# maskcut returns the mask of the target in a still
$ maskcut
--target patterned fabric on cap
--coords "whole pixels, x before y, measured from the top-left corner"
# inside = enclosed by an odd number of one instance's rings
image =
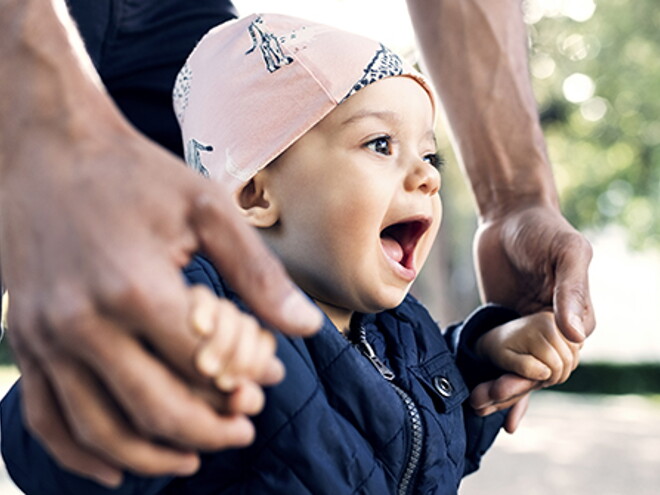
[[[345,99],[369,84],[385,77],[398,76],[412,77],[422,85],[434,103],[430,87],[411,66],[378,42],[335,28],[288,16],[272,14],[254,14],[235,21],[224,23],[208,32],[193,51],[178,75],[173,93],[174,108],[181,127],[187,164],[203,174],[228,184],[232,190],[246,182],[296,141]]]

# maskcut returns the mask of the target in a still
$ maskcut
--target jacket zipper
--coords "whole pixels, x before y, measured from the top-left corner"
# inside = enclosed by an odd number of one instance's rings
[[[409,419],[411,435],[411,442],[407,462],[398,486],[397,495],[407,495],[412,485],[413,480],[419,464],[423,443],[423,427],[420,414],[416,405],[410,396],[402,389],[392,382],[395,375],[376,354],[373,348],[366,339],[366,331],[363,326],[360,326],[359,339],[357,346],[360,351],[372,364],[386,381],[392,386],[403,402]]]

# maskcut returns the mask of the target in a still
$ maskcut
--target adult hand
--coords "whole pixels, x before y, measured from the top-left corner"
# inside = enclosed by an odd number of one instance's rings
[[[525,315],[552,306],[559,328],[569,340],[580,342],[593,331],[595,321],[588,288],[587,270],[591,257],[591,249],[587,241],[566,222],[559,211],[557,195],[529,75],[527,31],[519,0],[408,0],[408,5],[427,70],[441,99],[447,120],[450,125],[459,156],[475,196],[481,221],[475,241],[475,259],[483,299],[516,308]],[[502,379],[502,397],[508,396],[506,374]],[[525,409],[519,406],[511,412],[518,414]]]
[[[194,251],[203,250],[261,319],[292,335],[307,335],[321,324],[321,315],[290,282],[279,263],[240,216],[225,190],[186,168],[182,162],[144,138],[127,125],[101,87],[67,17],[63,0],[11,0],[0,3],[0,80],[14,82],[0,85],[0,256],[3,283],[10,292],[9,338],[22,374],[23,411],[27,426],[62,466],[111,486],[121,482],[123,468],[146,475],[187,474],[198,468],[198,451],[249,444],[254,432],[246,414],[254,410],[255,394],[235,397],[211,394],[192,364],[200,338],[190,325],[191,295],[179,271]]]
[[[195,451],[243,445],[252,441],[252,426],[244,415],[225,416],[188,389],[188,382],[194,382],[193,356],[200,339],[190,327],[190,294],[179,271],[193,252],[201,249],[211,257],[227,279],[262,319],[292,335],[308,335],[320,324],[321,318],[286,277],[283,269],[239,215],[224,190],[185,168],[182,163],[123,125],[106,125],[101,117],[93,127],[89,121],[73,142],[45,129],[32,129],[7,158],[15,162],[13,170],[2,177],[0,200],[0,247],[3,275],[10,292],[9,337],[23,376],[24,413],[29,427],[63,466],[113,485],[120,480],[120,467],[146,474],[189,473],[198,466]]]
[[[579,361],[579,354],[582,344],[568,341],[555,326],[553,314],[545,312],[540,312],[507,323],[492,330],[481,337],[477,344],[477,352],[502,369],[518,374],[504,374],[496,380],[479,384],[473,391],[470,398],[470,403],[478,415],[487,415],[499,410],[511,407],[504,426],[507,432],[514,433],[526,411],[531,391],[565,382],[577,366]]]
[[[557,325],[565,336],[573,342],[582,342],[595,328],[595,316],[589,293],[588,268],[592,255],[590,243],[566,221],[556,207],[549,205],[525,206],[497,217],[482,221],[475,237],[475,259],[482,298],[486,301],[495,302],[514,308],[523,314],[530,314],[549,307],[553,309]]]
[[[531,391],[542,388],[542,382],[527,379],[514,374],[504,374],[497,379],[477,385],[470,395],[470,404],[478,415],[485,416],[504,409],[511,408],[505,420],[504,428],[509,433],[514,433],[518,427],[522,418],[526,412]]]
[[[595,316],[589,293],[588,268],[592,254],[591,246],[585,238],[568,224],[557,208],[550,206],[533,205],[497,218],[482,221],[475,237],[475,260],[482,298],[487,301],[499,303],[513,308],[526,315],[552,306],[557,326],[568,339],[577,343],[582,342],[595,328]],[[526,411],[530,392],[543,387],[543,383],[534,381],[512,374],[505,374],[497,380],[481,384],[473,390],[470,401],[478,414],[485,415],[511,407],[505,426],[506,431],[513,434]]]

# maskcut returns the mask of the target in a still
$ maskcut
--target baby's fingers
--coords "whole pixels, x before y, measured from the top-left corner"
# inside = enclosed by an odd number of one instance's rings
[[[554,342],[553,348],[562,363],[561,369],[554,373],[551,378],[544,383],[545,387],[563,383],[568,379],[579,363],[579,352],[583,344],[579,344],[568,341],[562,336],[556,336],[558,342]]]
[[[263,389],[253,382],[247,381],[243,381],[228,397],[228,407],[230,411],[236,414],[243,414],[253,416],[261,412],[265,404],[265,395]]]
[[[191,319],[192,327],[199,336],[203,337],[211,335],[215,329],[218,311],[222,306],[221,300],[216,297],[205,285],[195,285],[190,289],[191,305]]]
[[[197,307],[198,311],[193,313],[194,317],[199,316],[199,320],[194,320],[194,328],[204,328],[204,338],[195,356],[195,363],[199,372],[208,377],[215,378],[225,370],[233,358],[234,348],[239,342],[243,315],[230,301],[223,299],[215,299],[212,306],[202,305]],[[210,318],[210,326],[206,328],[207,323],[204,318]],[[206,329],[210,327],[210,332]]]
[[[272,333],[261,328],[255,319],[244,314],[239,323],[238,338],[226,366],[216,377],[216,384],[223,390],[230,391],[236,388],[242,382],[249,381],[264,385],[271,385],[280,381],[284,374],[284,368],[275,355],[276,341]]]
[[[544,329],[543,337],[540,341],[540,345],[536,345],[532,350],[533,354],[539,359],[549,366],[552,371],[551,376],[546,379],[543,385],[547,387],[565,382],[576,367],[579,361],[579,354],[582,344],[578,344],[568,341],[553,325]]]
[[[579,350],[582,344],[577,344],[567,340],[556,326],[554,319],[550,313],[538,313],[527,318],[529,328],[527,336],[526,352],[542,363],[551,371],[550,375],[545,379],[543,385],[546,387],[565,382],[577,365]]]
[[[200,292],[193,313],[194,326],[200,334],[204,336],[204,340],[196,356],[197,366],[200,372],[213,379],[220,390],[231,393],[242,383],[249,381],[261,385],[273,385],[281,381],[284,375],[284,366],[275,356],[276,340],[272,333],[261,328],[256,319],[240,311],[234,304],[227,300],[210,297]],[[206,330],[209,319],[211,331]]]
[[[525,378],[536,381],[544,381],[549,380],[556,371],[549,366],[546,361],[541,360],[531,354],[527,354],[507,349],[500,353],[494,361],[496,365],[503,369],[517,374]],[[559,362],[558,359],[554,359],[555,364]]]

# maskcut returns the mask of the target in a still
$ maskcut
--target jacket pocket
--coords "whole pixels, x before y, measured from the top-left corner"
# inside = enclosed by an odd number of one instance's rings
[[[449,352],[444,352],[415,367],[410,370],[413,375],[421,382],[434,404],[436,411],[440,413],[448,413],[457,408],[469,397],[469,391],[454,361],[453,355]]]

